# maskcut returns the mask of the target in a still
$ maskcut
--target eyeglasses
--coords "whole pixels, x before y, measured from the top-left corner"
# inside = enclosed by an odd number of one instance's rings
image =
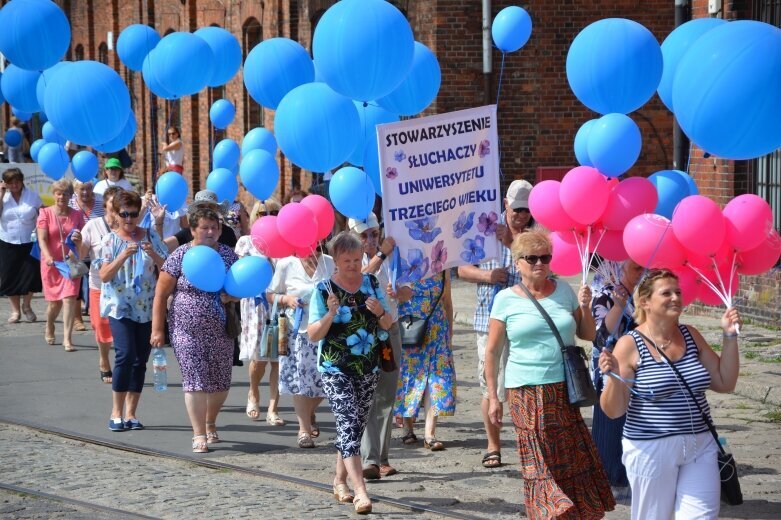
[[[546,254],[542,255],[529,255],[518,257],[524,260],[530,265],[534,265],[540,262],[544,265],[550,264],[552,258],[552,254]]]
[[[136,211],[132,212],[125,211],[123,212],[119,212],[118,215],[119,217],[124,219],[129,218],[138,218],[140,213],[140,212]]]
[[[517,214],[518,213],[530,213],[530,210],[527,208],[513,208],[513,212]]]

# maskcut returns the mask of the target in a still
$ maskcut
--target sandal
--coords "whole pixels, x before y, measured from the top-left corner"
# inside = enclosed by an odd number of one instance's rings
[[[25,315],[26,321],[32,323],[37,321],[37,317],[35,313],[33,312],[31,308],[26,308],[28,309],[23,309],[23,314]]]
[[[371,480],[377,480],[381,478],[380,466],[375,464],[371,464],[363,468],[363,475],[364,479]]]
[[[385,477],[392,476],[398,474],[398,470],[396,469],[392,466],[388,464],[381,464],[380,467],[380,473],[381,477]]]
[[[345,482],[340,484],[333,484],[333,490],[334,498],[341,503],[352,503],[355,497]]]
[[[82,332],[87,330],[86,326],[85,325],[82,320],[78,320],[74,322],[73,326],[73,330],[75,331]]]
[[[501,454],[499,451],[492,451],[485,454],[482,459],[482,466],[489,469],[501,467],[502,463]]]
[[[444,450],[444,444],[436,439],[432,437],[433,438],[424,439],[423,447],[432,451],[440,451]]]
[[[207,435],[197,435],[192,438],[192,449],[193,453],[207,453],[209,450],[207,444]],[[198,440],[202,438],[204,440]]]
[[[285,421],[279,417],[278,413],[273,412],[269,412],[266,417],[266,421],[269,425],[274,426],[285,426]]]
[[[74,352],[78,350],[71,344],[69,343],[63,343],[63,347],[65,352]]]
[[[354,509],[357,514],[367,514],[371,513],[372,509],[372,505],[371,501],[366,494],[357,496],[353,499]]]
[[[418,439],[414,433],[414,432],[410,430],[401,438],[403,444],[406,445],[412,445],[417,444],[418,440]]]
[[[299,447],[305,449],[315,448],[315,444],[311,436],[308,432],[303,432],[299,434],[297,442]]]
[[[207,444],[215,444],[221,442],[217,432],[215,423],[206,423],[207,431],[206,436],[206,440]],[[215,431],[208,431],[208,427],[213,427]]]
[[[112,370],[107,370],[109,371],[99,371],[100,375],[100,378],[102,382],[107,384],[111,384],[112,382],[113,375]]]
[[[45,327],[44,337],[45,341],[48,345],[53,345],[55,342],[55,329],[54,324],[49,325],[48,321]]]
[[[246,407],[246,415],[253,421],[258,421],[260,418],[260,407],[258,402],[254,402],[248,399]]]
[[[316,422],[316,418],[313,414],[311,421],[311,437],[315,438],[319,437],[320,433],[320,430],[318,425]]]
[[[19,323],[20,321],[20,313],[18,312],[12,312],[9,317],[7,321],[9,323]]]

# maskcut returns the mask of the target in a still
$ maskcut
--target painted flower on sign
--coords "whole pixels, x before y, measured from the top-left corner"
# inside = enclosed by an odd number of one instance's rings
[[[431,243],[441,232],[441,228],[436,227],[437,220],[437,216],[432,216],[405,222],[405,224],[409,231],[408,232],[411,238],[427,243]]]
[[[453,225],[454,237],[457,238],[461,238],[465,234],[471,229],[473,225],[475,212],[470,212],[467,216],[466,212],[461,212],[457,220]]]
[[[482,140],[479,145],[478,151],[478,155],[481,159],[482,158],[490,154],[490,141],[488,140]]]
[[[431,258],[431,269],[432,273],[440,272],[444,270],[444,265],[447,260],[447,249],[444,245],[444,241],[440,239],[435,245],[432,251]]]
[[[429,258],[424,256],[421,249],[414,248],[408,250],[407,259],[401,258],[400,263],[399,275],[397,279],[397,283],[407,283],[417,281],[423,278],[429,269]]]
[[[482,233],[487,236],[495,234],[497,225],[498,216],[495,212],[491,211],[489,214],[483,213],[479,216],[478,221],[478,230]]]
[[[405,160],[406,159],[406,155],[404,151],[402,150],[397,150],[394,154],[394,158],[397,162],[401,162]]]
[[[390,179],[394,179],[398,177],[398,172],[396,168],[394,167],[387,167],[385,171],[385,174],[386,178]]]
[[[484,237],[479,235],[472,239],[466,239],[463,244],[464,248],[460,255],[462,259],[470,264],[479,264],[485,256],[484,245]]]

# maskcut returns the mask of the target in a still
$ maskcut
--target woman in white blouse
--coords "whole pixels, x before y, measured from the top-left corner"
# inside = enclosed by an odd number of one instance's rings
[[[42,291],[39,261],[30,254],[35,241],[34,234],[38,212],[43,204],[38,194],[24,186],[24,175],[19,168],[9,168],[3,174],[0,183],[0,297],[8,296],[11,303],[11,313],[7,321],[11,323],[18,323],[23,312],[27,322],[35,322],[37,318],[31,307],[33,293]]]

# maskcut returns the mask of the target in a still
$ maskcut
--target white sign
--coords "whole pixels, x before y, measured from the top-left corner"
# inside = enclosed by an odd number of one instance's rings
[[[383,215],[386,235],[394,238],[401,254],[397,281],[404,282],[424,279],[451,267],[476,264],[497,256],[499,250],[495,232],[501,211],[496,106],[492,105],[377,126],[380,171],[383,193]]]

